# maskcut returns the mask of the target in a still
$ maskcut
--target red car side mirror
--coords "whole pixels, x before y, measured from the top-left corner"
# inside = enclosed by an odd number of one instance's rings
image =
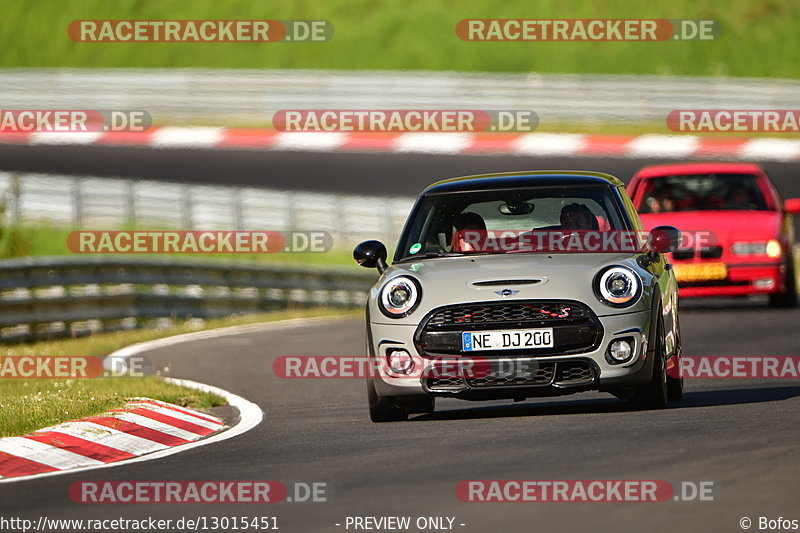
[[[786,199],[784,203],[785,207],[785,210],[789,213],[793,215],[800,215],[800,198],[792,198],[790,199]]]

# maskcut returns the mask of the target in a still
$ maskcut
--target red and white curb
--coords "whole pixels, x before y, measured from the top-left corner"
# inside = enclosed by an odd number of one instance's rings
[[[137,398],[127,403],[123,408],[115,409],[102,414],[45,428],[28,435],[0,439],[0,478],[9,478],[99,465],[121,461],[168,448],[193,442],[225,428],[222,419],[167,403],[145,398]]]
[[[552,133],[503,134],[497,133],[437,133],[433,132],[395,133],[297,132],[280,132],[269,129],[243,129],[216,127],[160,127],[141,132],[38,132],[26,133],[0,132],[0,142],[35,145],[84,145],[139,146],[158,148],[222,149],[333,152],[364,152],[501,155],[686,159],[691,158],[718,158],[734,160],[800,161],[800,140],[775,138],[738,138],[648,134],[635,136]]]
[[[262,421],[263,413],[257,405],[222,389],[186,380],[166,378],[168,382],[217,394],[227,399],[228,403],[239,410],[239,421],[229,428],[218,418],[208,414],[151,399],[141,398],[133,399],[122,408],[112,410],[102,414],[45,428],[28,435],[0,438],[0,483],[9,482],[115,466],[164,457],[196,447],[228,439],[247,431]]]
[[[7,456],[18,457],[44,466],[44,471],[6,475],[0,466],[0,483],[5,483],[123,465],[161,458],[197,447],[230,439],[251,430],[263,421],[263,412],[260,406],[221,388],[184,379],[164,378],[169,383],[216,394],[226,399],[229,405],[238,410],[239,418],[234,426],[214,429],[209,424],[222,424],[216,417],[157,401],[144,399],[134,399],[125,408],[87,419],[74,421],[43,429],[26,436],[0,439],[0,443],[10,439],[14,453],[9,453],[0,445],[0,465]],[[149,350],[168,347],[184,342],[264,331],[284,330],[289,328],[310,326],[336,319],[331,317],[311,317],[227,327],[182,334],[127,346],[109,355],[104,362],[118,368],[127,358]],[[138,434],[127,432],[112,424],[98,424],[95,419],[111,417],[113,424],[142,425],[143,429]],[[160,419],[143,415],[139,409],[148,409],[155,414],[161,409],[169,409]],[[159,432],[161,439],[184,443],[172,445],[147,437],[144,433],[152,436]],[[180,419],[182,425],[174,426],[165,423],[163,416]],[[60,441],[55,446],[53,440],[47,441],[47,433],[59,433]],[[91,441],[90,446],[82,445],[80,454],[74,444],[76,440]],[[138,453],[141,449],[131,446],[132,441],[151,450]],[[47,462],[35,454],[48,450]],[[204,437],[197,432],[209,430],[214,434]],[[118,454],[119,459],[106,461],[113,454]],[[22,448],[26,450],[15,453]]]

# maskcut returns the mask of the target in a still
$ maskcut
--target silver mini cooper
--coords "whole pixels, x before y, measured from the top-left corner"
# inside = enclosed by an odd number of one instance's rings
[[[593,390],[607,392],[631,402],[636,408],[660,408],[683,395],[683,382],[674,370],[681,351],[676,278],[665,255],[680,244],[680,231],[667,225],[646,233],[620,179],[599,172],[539,171],[483,175],[444,180],[427,188],[415,202],[389,267],[385,245],[377,241],[366,241],[355,248],[354,257],[361,266],[379,269],[380,277],[370,292],[367,307],[367,351],[377,371],[367,381],[370,417],[375,422],[406,420],[411,413],[432,413],[436,396],[470,400],[521,399]]]

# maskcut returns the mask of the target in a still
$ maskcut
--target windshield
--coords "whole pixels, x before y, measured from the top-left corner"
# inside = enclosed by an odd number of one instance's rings
[[[687,175],[667,176],[646,180],[638,211],[642,214],[684,211],[735,210],[768,210],[767,205],[755,175],[743,174],[700,174],[696,175]]]
[[[612,187],[600,185],[596,186],[560,186],[436,194],[424,197],[412,214],[395,255],[395,261],[400,261],[432,257],[484,253],[530,252],[530,248],[515,246],[484,247],[479,249],[464,244],[460,239],[466,233],[501,236],[506,239],[519,240],[532,232],[539,233],[574,231],[606,232],[629,229]]]

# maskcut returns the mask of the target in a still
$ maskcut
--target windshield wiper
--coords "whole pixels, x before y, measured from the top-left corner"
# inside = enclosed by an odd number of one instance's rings
[[[435,251],[431,252],[427,252],[419,255],[409,256],[404,258],[399,262],[411,261],[423,259],[435,258],[444,257],[459,257],[465,255],[461,253],[445,252],[442,251],[438,252]]]

